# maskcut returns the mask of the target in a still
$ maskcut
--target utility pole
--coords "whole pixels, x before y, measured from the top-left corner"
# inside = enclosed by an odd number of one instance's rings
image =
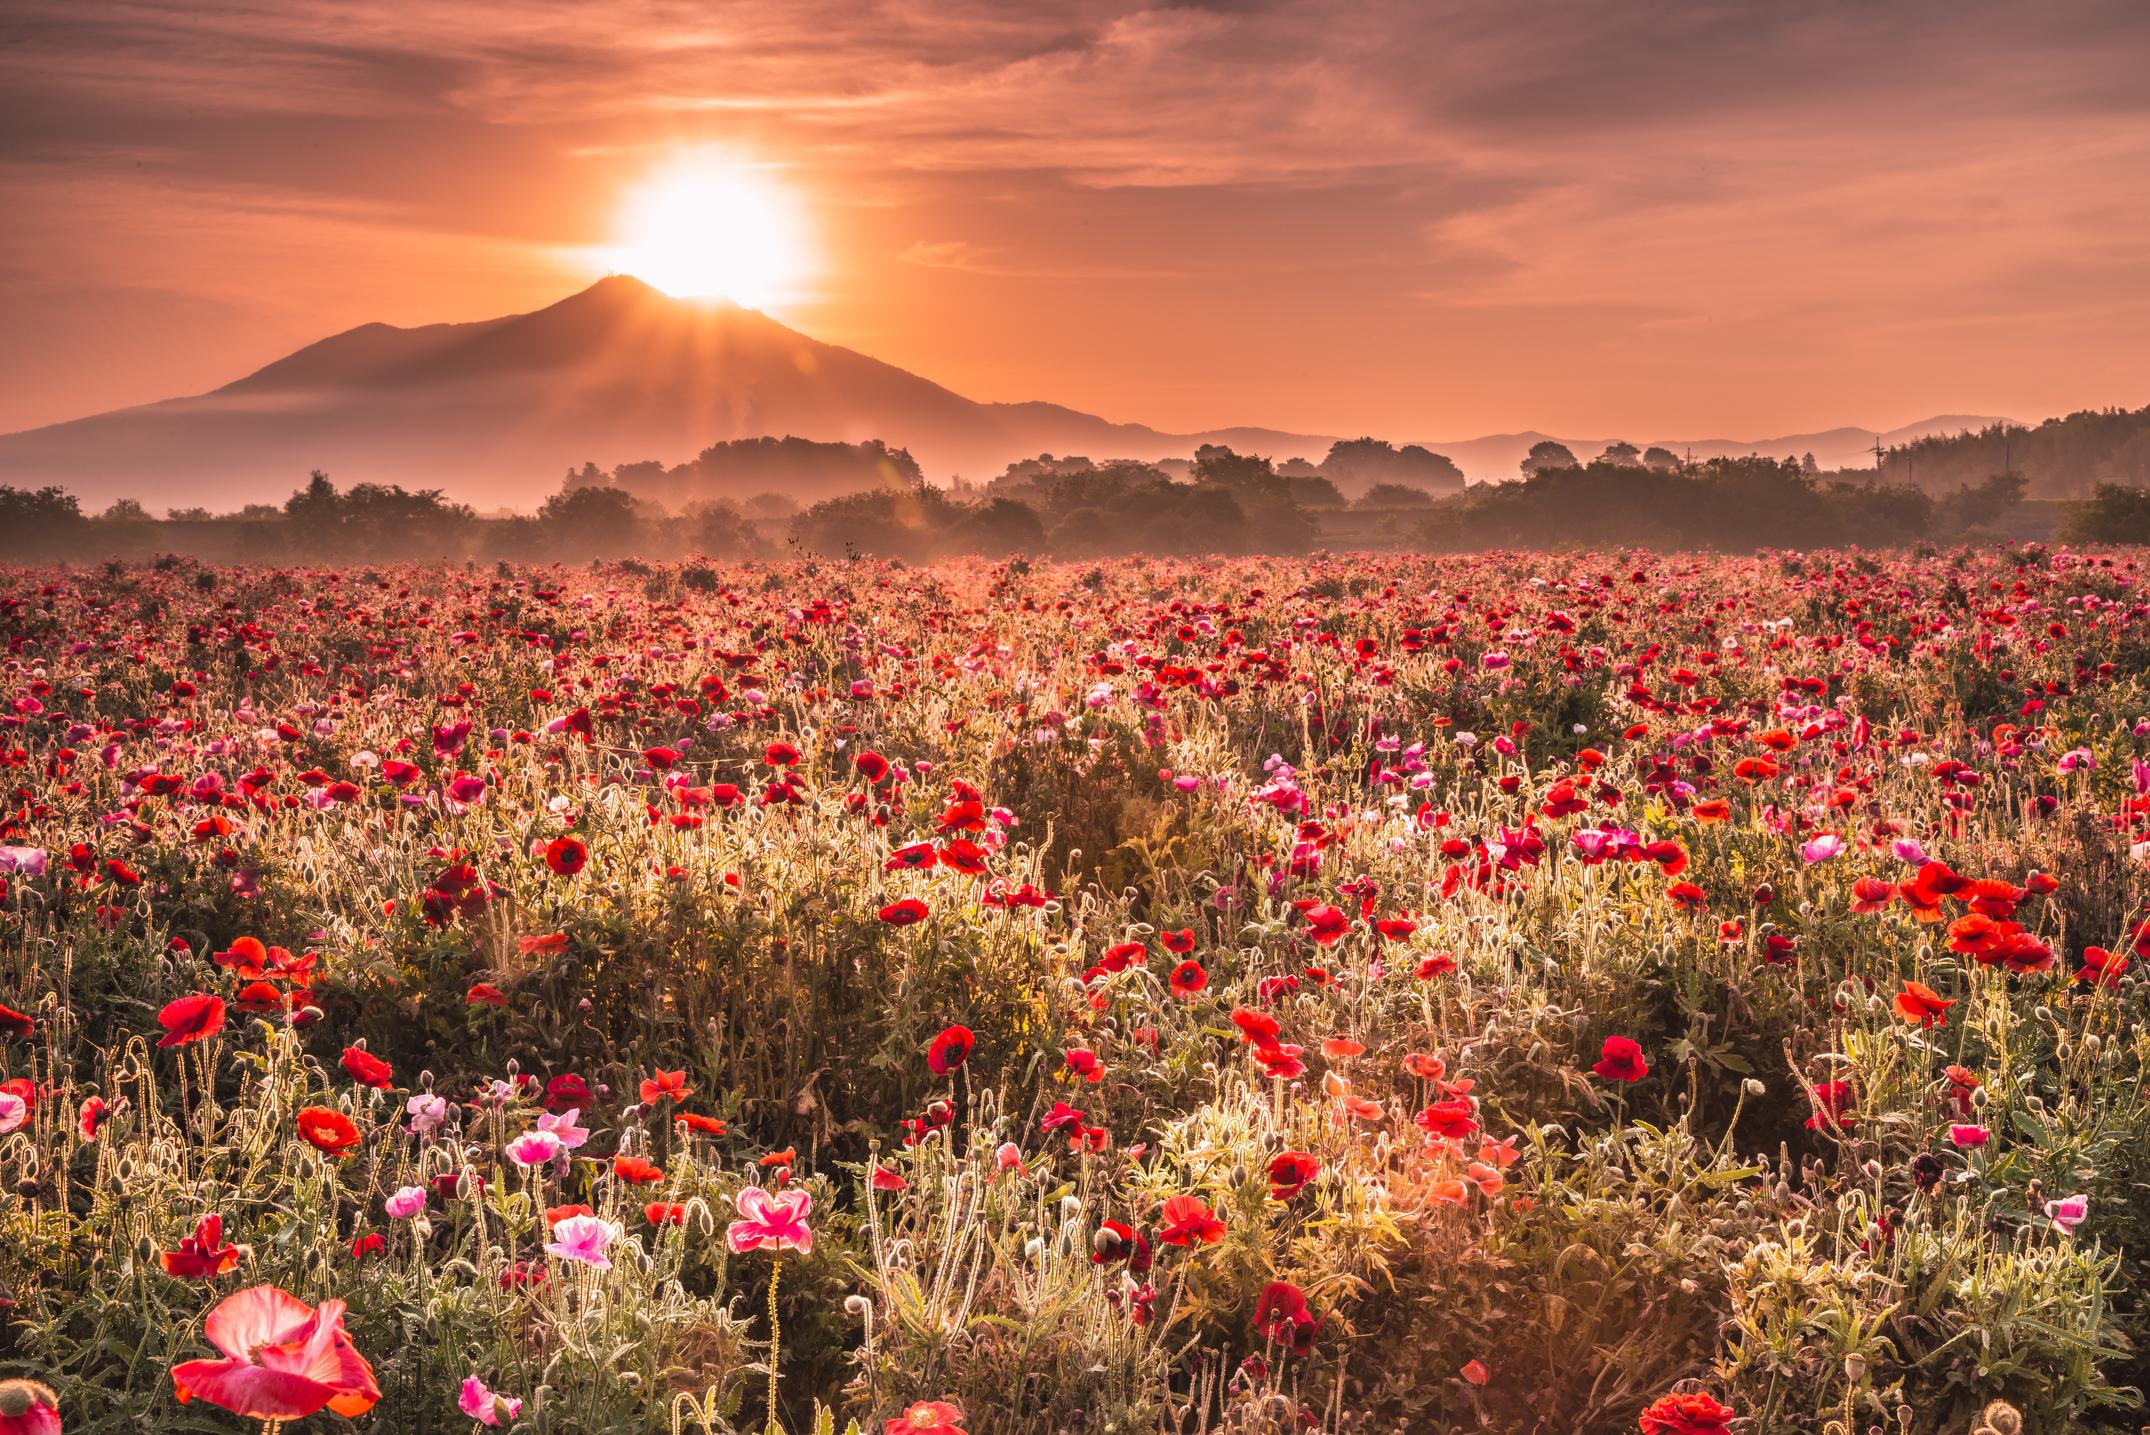
[[[1878,486],[1882,481],[1885,458],[1885,450],[1877,433],[1872,451],[1876,459],[1874,483]]]

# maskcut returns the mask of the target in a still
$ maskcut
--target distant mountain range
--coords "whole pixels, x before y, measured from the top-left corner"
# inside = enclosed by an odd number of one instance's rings
[[[409,329],[372,323],[317,342],[217,390],[0,436],[0,484],[62,484],[94,509],[118,497],[217,508],[282,499],[318,467],[342,483],[370,481],[443,488],[464,502],[531,508],[555,490],[561,473],[590,459],[604,466],[652,458],[676,464],[718,440],[771,435],[854,442],[875,437],[910,450],[931,478],[989,479],[1015,459],[1047,453],[1142,459],[1184,457],[1205,442],[1275,457],[1321,459],[1335,438],[1251,427],[1178,434],[1104,419],[1051,403],[980,403],[894,366],[799,333],[758,312],[729,304],[677,301],[631,277],[613,276],[535,313]],[[1871,465],[1874,430],[1843,428],[1753,441],[1672,441],[1663,445],[1699,459],[1722,454],[1814,455],[1824,467]],[[1474,482],[1508,478],[1541,434],[1521,433],[1426,445],[1452,458]],[[1880,433],[1883,444],[1986,425],[1986,417],[1951,415]],[[1592,458],[1608,440],[1563,439],[1579,458]]]

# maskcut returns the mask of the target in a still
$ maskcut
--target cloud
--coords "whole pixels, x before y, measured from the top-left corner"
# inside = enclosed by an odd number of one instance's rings
[[[1069,280],[1176,279],[1187,277],[1187,271],[1158,268],[1131,268],[1095,265],[1044,265],[1020,262],[1005,248],[983,247],[964,241],[920,241],[898,256],[901,262],[917,266],[1001,278]]]

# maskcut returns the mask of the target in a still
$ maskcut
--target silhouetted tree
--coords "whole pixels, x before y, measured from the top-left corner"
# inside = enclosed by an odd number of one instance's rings
[[[1667,448],[1660,446],[1651,446],[1641,455],[1644,465],[1654,470],[1669,471],[1678,469],[1682,464],[1679,456]]]
[[[1577,461],[1571,450],[1556,441],[1542,439],[1532,447],[1524,459],[1520,461],[1521,472],[1527,477],[1543,472],[1577,467]]]
[[[1596,462],[1627,466],[1633,466],[1642,463],[1641,450],[1635,445],[1622,439],[1608,444]]]

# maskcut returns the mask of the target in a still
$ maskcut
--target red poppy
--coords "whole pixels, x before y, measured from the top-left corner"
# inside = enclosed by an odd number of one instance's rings
[[[391,1064],[356,1046],[345,1048],[341,1055],[339,1064],[352,1079],[365,1086],[383,1090],[389,1089],[393,1076]]]
[[[567,1109],[582,1110],[589,1108],[595,1099],[585,1079],[574,1073],[563,1073],[551,1077],[546,1083],[542,1103],[547,1110],[556,1113]]]
[[[1179,962],[1169,975],[1169,987],[1175,996],[1185,999],[1192,999],[1205,988],[1208,982],[1206,970],[1198,960],[1190,958]]]
[[[160,1047],[173,1047],[198,1042],[221,1031],[225,1023],[226,1005],[222,998],[214,995],[197,993],[179,998],[165,1005],[159,1012],[157,1018],[165,1033],[156,1044]]]
[[[933,1038],[928,1047],[927,1056],[929,1068],[935,1075],[948,1075],[965,1064],[975,1044],[975,1037],[970,1029],[961,1025],[953,1025],[946,1028]]]
[[[1640,1416],[1641,1435],[1729,1435],[1730,1425],[1737,1413],[1705,1393],[1697,1392],[1662,1396],[1645,1409]]]
[[[552,840],[544,850],[544,861],[551,871],[560,876],[572,876],[580,872],[587,865],[588,853],[586,845],[578,838],[572,835],[563,835]]]
[[[27,1039],[35,1033],[35,1023],[33,1018],[4,1005],[0,1005],[0,1034]]]
[[[1167,1244],[1182,1246],[1213,1243],[1221,1239],[1226,1226],[1199,1196],[1179,1194],[1165,1201],[1160,1218],[1159,1239]]]
[[[1593,1072],[1604,1079],[1630,1083],[1640,1081],[1648,1074],[1649,1068],[1638,1043],[1628,1037],[1615,1035],[1607,1038],[1603,1044],[1600,1058],[1592,1067]]]
[[[796,764],[800,759],[800,750],[790,743],[780,740],[769,743],[764,749],[764,762],[774,767],[788,767]]]
[[[1479,1128],[1474,1109],[1468,1097],[1456,1096],[1432,1103],[1415,1115],[1415,1122],[1431,1136],[1441,1139],[1462,1140],[1476,1134]]]
[[[300,1135],[318,1150],[333,1156],[347,1156],[361,1144],[361,1135],[355,1124],[341,1113],[325,1107],[308,1107],[300,1110],[294,1118]]]
[[[1308,1152],[1285,1151],[1272,1158],[1268,1165],[1271,1198],[1280,1201],[1287,1201],[1296,1196],[1319,1175],[1320,1162]]]
[[[686,1218],[686,1207],[682,1204],[674,1203],[652,1202],[644,1206],[645,1219],[651,1224],[658,1226],[683,1226]]]
[[[905,898],[880,908],[877,915],[882,922],[896,926],[908,926],[924,920],[930,914],[927,904],[917,898]]]
[[[727,1124],[724,1120],[694,1113],[681,1112],[674,1115],[675,1124],[700,1134],[720,1137],[727,1134]]]
[[[466,993],[466,1003],[472,1005],[481,1004],[504,1008],[508,1004],[506,996],[500,989],[488,983],[480,982],[473,984]]]
[[[939,859],[939,855],[932,843],[928,841],[919,841],[894,850],[884,864],[885,871],[930,869]]]
[[[854,759],[854,764],[859,773],[871,783],[879,783],[888,775],[891,766],[886,757],[868,748],[859,752]]]
[[[1923,1029],[1946,1023],[1948,1009],[1957,1003],[1954,999],[1945,999],[1924,983],[1908,979],[1894,1001],[1895,1009],[1905,1020],[1915,1022]]]
[[[317,1309],[273,1286],[262,1285],[230,1295],[209,1313],[204,1332],[225,1358],[182,1362],[171,1370],[176,1398],[182,1404],[199,1397],[245,1418],[275,1424],[300,1419],[326,1408],[351,1419],[365,1414],[381,1395],[371,1368],[353,1346],[342,1325],[344,1302],[325,1300]]]
[[[1182,955],[1192,952],[1195,946],[1195,934],[1192,928],[1173,931],[1164,931],[1159,934],[1159,940],[1166,951],[1178,955]]]
[[[1854,1093],[1850,1083],[1842,1081],[1829,1081],[1816,1084],[1813,1092],[1817,1108],[1804,1124],[1809,1130],[1848,1129],[1855,1123],[1846,1110],[1853,1104]]]
[[[84,1141],[95,1140],[101,1127],[109,1118],[110,1108],[102,1097],[93,1094],[84,1099],[78,1111],[77,1130]]]
[[[2075,981],[2109,989],[2117,986],[2131,962],[2127,952],[2112,952],[2098,946],[2089,946],[2083,952],[2083,964],[2075,974]]]
[[[221,1214],[210,1213],[199,1218],[194,1233],[180,1240],[177,1250],[160,1254],[160,1261],[167,1274],[184,1279],[209,1279],[236,1269],[241,1254],[237,1247],[225,1245],[222,1240],[223,1228]]]
[[[662,1169],[653,1163],[641,1157],[629,1155],[619,1155],[614,1158],[612,1170],[615,1177],[630,1184],[648,1184],[661,1181],[665,1178]]]
[[[1308,925],[1309,934],[1317,944],[1326,945],[1333,944],[1347,934],[1348,918],[1342,910],[1332,905],[1312,904],[1302,910]]]
[[[653,1076],[640,1082],[639,1093],[640,1103],[646,1106],[653,1105],[662,1100],[682,1101],[694,1091],[686,1082],[686,1070],[668,1071],[658,1068],[653,1071]]]

